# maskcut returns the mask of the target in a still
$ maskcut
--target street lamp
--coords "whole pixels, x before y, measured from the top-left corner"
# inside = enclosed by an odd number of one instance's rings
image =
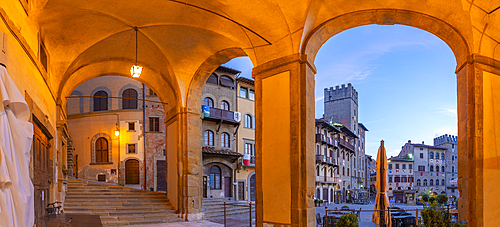
[[[115,136],[119,136],[120,132],[118,128],[118,123],[116,123],[115,129],[114,134],[115,132]]]

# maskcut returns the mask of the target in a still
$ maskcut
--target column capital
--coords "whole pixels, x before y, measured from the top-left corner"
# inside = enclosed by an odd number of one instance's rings
[[[482,69],[496,74],[500,74],[500,61],[480,54],[472,54],[468,56],[466,60],[459,65],[457,63],[457,68],[455,72],[457,74],[467,65],[477,65]]]
[[[304,64],[308,66],[312,70],[315,75],[316,73],[316,69],[311,59],[308,58],[306,54],[293,54],[287,56],[272,60],[259,65],[253,68],[253,75],[254,79],[262,79],[279,73],[285,71],[292,70],[292,63]]]

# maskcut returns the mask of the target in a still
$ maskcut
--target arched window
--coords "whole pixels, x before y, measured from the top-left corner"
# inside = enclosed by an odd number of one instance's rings
[[[456,172],[454,170],[454,166],[452,166],[452,173]]]
[[[122,109],[137,109],[137,91],[131,88],[127,89],[128,90],[123,91],[122,96],[125,99],[122,99]]]
[[[95,153],[96,163],[109,162],[108,157],[109,157],[108,152],[108,140],[103,137],[101,137],[97,139],[95,145]]]
[[[443,172],[444,174],[445,170],[445,166],[442,166],[441,168],[441,172]]]
[[[229,111],[229,103],[226,101],[221,101],[221,109]]]
[[[342,175],[346,176],[345,175],[345,167],[343,167],[343,171]]]
[[[319,166],[317,166],[316,171],[316,175],[319,176],[320,174],[320,170]]]
[[[430,172],[433,172],[434,170],[434,166],[432,165],[430,165]]]
[[[440,166],[436,165],[436,172],[439,172],[439,167]]]
[[[439,159],[440,157],[439,153],[436,153],[436,159]]]
[[[248,114],[245,114],[245,128],[253,128],[253,125],[252,116]]]
[[[103,91],[99,91],[94,94],[93,102],[94,110],[95,111],[104,111],[108,110],[108,96],[107,92]]]
[[[207,129],[204,133],[204,142],[205,140],[204,144],[207,146],[214,146],[214,133],[212,131],[208,130]]]
[[[212,166],[210,170],[210,188],[213,189],[221,189],[221,169],[217,166]]]
[[[423,184],[423,186],[427,186],[427,179],[424,179]]]
[[[231,89],[234,89],[235,87],[233,79],[227,76],[221,76],[220,79],[220,85]]]
[[[439,186],[439,180],[436,180],[436,186]]]
[[[230,147],[230,143],[229,134],[227,133],[222,133],[221,136],[221,145],[222,147],[226,147],[228,148]]]
[[[335,177],[333,176],[334,174],[334,170],[332,168],[330,171],[330,177]]]
[[[432,186],[433,186],[433,179],[432,179],[429,181],[429,185]]]
[[[452,154],[452,161],[454,161],[454,156]]]
[[[441,155],[442,158],[440,159],[444,160],[445,158],[445,154],[443,152]]]
[[[445,186],[445,180],[443,178],[441,181],[441,185]]]
[[[434,153],[432,152],[430,152],[429,157],[430,159],[434,159]]]
[[[421,186],[421,180],[419,179],[418,178],[416,182],[417,186]]]
[[[207,97],[204,99],[204,105],[208,106],[212,108],[213,108],[213,100],[211,98]]]
[[[137,109],[138,104],[137,97],[138,99],[138,94],[136,90],[130,88],[123,91],[122,96],[125,99],[122,99],[122,109]]]
[[[217,75],[216,75],[212,73],[209,77],[206,83],[209,84],[219,85],[218,84],[218,79]]]

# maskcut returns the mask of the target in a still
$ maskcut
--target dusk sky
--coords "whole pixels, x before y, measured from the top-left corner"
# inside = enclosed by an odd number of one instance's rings
[[[379,142],[384,139],[388,157],[397,155],[405,143],[410,139],[414,143],[424,143],[432,145],[434,137],[445,134],[457,135],[457,125],[456,76],[454,72],[456,67],[456,62],[452,51],[442,40],[430,33],[419,29],[400,25],[385,26],[377,25],[368,25],[347,30],[331,38],[323,45],[315,59],[315,64],[317,68],[315,93],[316,99],[316,118],[321,118],[323,114],[323,91],[325,87],[332,87],[343,84],[351,83],[359,93],[359,122],[363,123],[369,130],[366,136],[366,153],[376,157]],[[252,64],[247,56],[231,60],[223,65],[242,71],[242,76],[251,78]]]

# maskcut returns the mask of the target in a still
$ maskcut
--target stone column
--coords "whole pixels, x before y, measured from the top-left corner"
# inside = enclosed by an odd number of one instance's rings
[[[312,198],[314,193],[314,118],[314,80],[315,68],[307,59],[305,55],[294,54],[259,65],[252,71],[255,79],[256,95],[256,187],[256,216],[257,226],[315,226],[315,210]]]
[[[167,196],[182,218],[188,221],[198,220],[202,218],[201,208],[202,204],[202,171],[201,134],[201,123],[200,112],[192,111],[188,111],[187,108],[172,109],[166,114],[165,121],[166,149],[167,175]]]
[[[500,193],[498,177],[500,172],[500,62],[484,56],[474,54],[469,57],[467,61],[460,66],[457,71],[458,117],[459,134],[458,147],[458,186],[460,191],[459,208],[459,218],[467,220],[470,226],[496,226],[500,221],[500,205],[497,200]]]

